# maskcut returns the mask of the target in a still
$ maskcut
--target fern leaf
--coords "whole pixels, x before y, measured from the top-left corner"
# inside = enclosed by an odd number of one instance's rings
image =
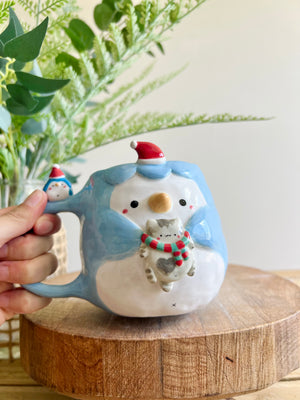
[[[141,115],[139,114],[134,115],[127,120],[124,124],[127,128],[128,135],[131,136],[140,133],[145,132],[149,132],[162,129],[174,124],[175,119],[178,117],[176,114],[168,113],[159,114],[159,113],[150,112]]]
[[[89,87],[93,87],[97,85],[99,77],[98,76],[97,72],[96,72],[92,62],[90,61],[88,57],[85,53],[81,53],[79,63],[81,71],[82,79],[84,83],[85,86]]]
[[[126,111],[144,97],[148,95],[155,90],[167,83],[179,74],[183,70],[181,69],[155,80],[150,82],[146,84],[140,89],[134,92],[125,93],[127,95],[119,100],[114,102],[108,110],[101,112],[101,120],[105,117],[107,121],[112,120],[117,117],[122,113]]]
[[[71,154],[74,155],[72,156],[81,154],[87,150],[87,149],[91,144],[87,138],[87,134],[89,127],[89,117],[88,115],[84,115],[84,116],[78,125],[80,129],[78,135],[77,135],[71,150]]]
[[[70,79],[70,81],[68,85],[67,85],[61,90],[63,94],[64,94],[66,98],[73,98],[73,102],[77,102],[82,101],[86,93],[85,87],[82,82],[79,76],[74,70],[72,67],[65,68],[65,72],[64,76],[66,79]]]
[[[53,115],[56,121],[59,123],[61,118],[66,118],[68,119],[70,115],[72,107],[71,103],[63,96],[61,92],[57,92],[51,104],[51,107],[53,111]]]
[[[157,1],[143,0],[138,6],[134,7],[130,2],[124,1],[126,14],[119,22],[110,24],[109,30],[94,38],[92,51],[78,54],[81,73],[79,77],[72,68],[64,70],[62,76],[71,78],[71,83],[56,95],[52,104],[53,127],[52,132],[56,131],[56,139],[55,146],[52,151],[53,157],[60,162],[64,162],[73,157],[106,143],[142,133],[183,126],[207,123],[260,120],[254,117],[233,116],[228,114],[220,114],[209,116],[205,114],[199,115],[188,114],[184,115],[179,115],[172,113],[154,113],[138,114],[128,117],[128,110],[144,97],[168,82],[181,71],[176,72],[146,84],[141,87],[136,85],[140,84],[143,74],[128,84],[121,87],[113,93],[103,93],[111,82],[115,80],[120,74],[131,66],[134,61],[164,39],[164,33],[206,0],[175,0],[161,2]],[[95,96],[102,93],[102,100],[97,104],[89,104]],[[45,0],[42,7],[55,4],[55,0]],[[61,37],[55,36],[56,44]],[[144,77],[150,72],[146,70]],[[29,2],[31,0],[20,0]]]
[[[44,62],[51,59],[55,59],[56,56],[61,52],[66,50],[66,43],[65,41],[62,37],[61,39],[57,39],[53,44],[53,40],[45,40],[43,46],[42,45],[42,50],[40,54],[39,59],[40,62]]]
[[[0,24],[2,24],[7,20],[9,13],[9,8],[14,6],[15,4],[16,3],[12,0],[10,1],[5,1],[0,4]]]
[[[144,0],[141,4],[140,12],[141,12],[140,24],[143,26],[143,30],[146,31],[147,31],[151,18],[151,2],[148,0]]]
[[[126,47],[122,32],[118,25],[114,23],[111,23],[109,29],[109,36],[108,43],[110,47],[111,53],[114,60],[115,62],[120,61],[126,50]]]
[[[62,7],[68,3],[68,0],[46,0],[46,1],[42,3],[39,12],[39,14],[45,15],[45,16],[52,12],[56,12],[57,10],[62,8]]]
[[[181,127],[208,123],[231,122],[267,120],[264,118],[259,118],[251,116],[234,116],[227,113],[208,116],[207,114],[195,115],[192,114],[180,115],[173,113],[167,113],[149,112],[142,114],[135,114],[125,120],[125,113],[112,123],[105,129],[101,128],[97,130],[97,125],[95,122],[95,130],[93,136],[93,142],[94,146],[99,146],[117,140],[148,132],[169,129],[176,127]]]
[[[61,26],[65,25],[73,18],[73,14],[70,12],[65,12],[61,15],[57,15],[56,14],[55,19],[51,19],[48,26],[47,35],[52,35],[58,28],[59,32],[62,32]]]
[[[107,74],[110,69],[112,61],[110,54],[107,50],[106,47],[104,40],[98,36],[96,36],[94,40],[94,44],[93,47],[95,54],[95,59],[96,63],[97,71],[100,77],[105,76],[103,75]]]
[[[157,0],[156,0],[152,2],[151,11],[150,19],[150,23],[153,23],[159,14],[159,4]]]
[[[260,118],[252,116],[241,116],[239,115],[235,116],[227,113],[214,115],[210,116],[206,114],[196,115],[192,114],[180,115],[172,113],[162,113],[164,114],[150,112],[143,115],[137,114],[129,118],[124,124],[129,135],[137,134],[171,128],[210,123],[252,121],[260,121],[267,120],[264,118]]]
[[[103,112],[103,108],[104,109],[111,103],[122,96],[148,76],[153,68],[153,64],[151,64],[138,76],[132,81],[127,84],[120,87],[117,91],[113,93],[104,100],[97,104],[91,111],[93,113],[98,111]]]
[[[94,122],[94,124],[92,132],[93,132],[92,137],[92,148],[101,146],[105,141],[105,136],[103,132],[103,127]]]
[[[27,11],[29,15],[33,17],[36,13],[36,9],[35,5],[32,0],[18,0],[18,4],[26,11]]]
[[[51,113],[48,118],[48,124],[47,128],[49,131],[49,135],[55,137],[56,132],[57,128],[57,124],[53,116],[52,115]]]
[[[134,6],[132,4],[128,4],[127,11],[126,31],[127,35],[126,34],[127,42],[128,46],[130,47],[135,43],[140,32],[137,23],[137,17]]]
[[[123,137],[127,137],[128,135],[126,128],[123,123],[123,118],[121,117],[116,120],[106,129],[105,134],[105,138],[103,143],[107,143],[121,139]]]

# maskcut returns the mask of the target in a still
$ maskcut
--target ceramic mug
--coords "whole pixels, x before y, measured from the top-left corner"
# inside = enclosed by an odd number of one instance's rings
[[[138,153],[138,162],[120,165],[93,173],[80,192],[61,201],[48,202],[45,213],[71,212],[79,216],[81,227],[81,246],[82,270],[80,274],[73,282],[63,285],[49,285],[42,283],[24,285],[27,290],[39,295],[49,297],[77,297],[85,299],[107,311],[118,315],[134,317],[149,317],[184,314],[206,305],[216,296],[223,282],[227,266],[227,251],[219,217],[210,192],[198,166],[183,161],[167,161],[161,149],[152,143],[135,141],[130,144]]]

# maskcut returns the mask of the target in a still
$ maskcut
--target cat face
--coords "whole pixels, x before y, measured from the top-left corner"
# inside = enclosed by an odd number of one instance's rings
[[[151,219],[147,221],[146,226],[146,233],[155,239],[163,242],[172,243],[178,241],[182,237],[183,233],[183,228],[178,218],[173,219],[156,219],[158,220]]]

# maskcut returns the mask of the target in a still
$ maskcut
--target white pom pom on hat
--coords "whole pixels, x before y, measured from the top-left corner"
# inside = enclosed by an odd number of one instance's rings
[[[137,163],[142,164],[162,164],[166,162],[166,160],[164,154],[160,148],[156,145],[150,142],[132,141],[130,144],[131,148],[135,149],[138,155],[138,158]]]

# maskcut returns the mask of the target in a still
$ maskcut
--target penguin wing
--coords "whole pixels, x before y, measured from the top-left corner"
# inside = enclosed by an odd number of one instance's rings
[[[193,238],[196,242],[200,243],[205,241],[206,242],[210,240],[211,238],[211,234],[207,221],[204,220],[194,226],[193,231],[193,235],[192,233]]]
[[[186,226],[186,228],[189,232],[193,240],[201,246],[208,247],[218,252],[223,258],[226,264],[228,259],[226,244],[223,234],[220,219],[218,213],[214,207],[205,206],[201,208],[191,217]]]
[[[101,232],[101,241],[105,250],[103,255],[105,259],[121,259],[132,254],[138,250],[141,243],[141,238],[142,232],[139,227],[113,210],[105,210],[105,212],[101,212],[97,226],[99,232]]]
[[[206,207],[203,207],[195,213],[188,222],[187,226],[186,227],[194,241],[200,244],[205,246],[209,246],[209,242],[212,238],[212,234],[207,220],[206,219]]]

